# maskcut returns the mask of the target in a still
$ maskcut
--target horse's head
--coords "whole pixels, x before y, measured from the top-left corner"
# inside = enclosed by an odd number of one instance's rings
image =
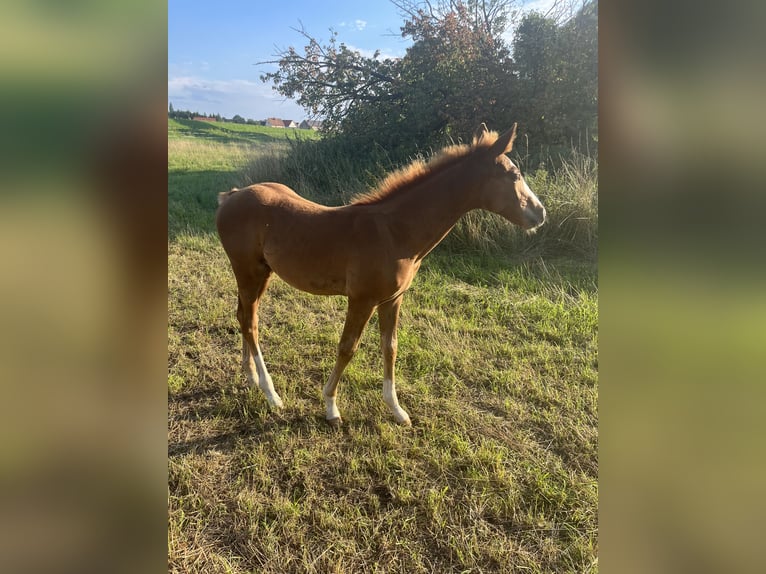
[[[502,134],[488,147],[479,151],[484,181],[480,190],[482,207],[498,214],[526,230],[536,229],[544,223],[546,216],[545,208],[526,183],[519,169],[505,154],[511,151],[516,135],[516,123],[512,128]],[[477,145],[481,145],[482,138],[495,137],[483,124],[476,136]]]

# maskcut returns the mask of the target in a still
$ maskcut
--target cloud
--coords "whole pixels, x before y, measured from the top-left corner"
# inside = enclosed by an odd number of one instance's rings
[[[380,49],[380,53],[378,57],[379,60],[391,59],[395,59],[400,58],[404,55],[405,49],[403,48],[400,53],[393,52],[388,49]],[[368,58],[372,58],[374,54],[375,50],[362,48],[357,47],[350,44],[345,44],[350,50],[359,52],[363,57]]]
[[[228,117],[238,114],[248,118],[261,119],[271,116],[297,118],[303,118],[306,114],[294,101],[286,99],[273,91],[269,85],[259,82],[241,79],[223,80],[209,79],[197,76],[188,75],[168,78],[168,98],[177,109],[185,109],[207,113],[219,113]]]
[[[361,19],[357,19],[352,22],[341,21],[338,25],[339,28],[343,28],[352,27],[359,31],[363,31],[367,26],[368,22]]]
[[[270,92],[270,89],[260,82],[255,82],[247,80],[236,79],[232,80],[214,80],[206,79],[194,76],[181,76],[168,79],[168,91],[169,95],[178,94],[191,91],[223,94],[237,93],[258,92],[263,93],[263,88]]]
[[[168,72],[170,75],[183,76],[187,76],[197,74],[200,72],[209,72],[212,68],[210,62],[203,60],[201,61],[186,60],[179,62],[168,61]]]

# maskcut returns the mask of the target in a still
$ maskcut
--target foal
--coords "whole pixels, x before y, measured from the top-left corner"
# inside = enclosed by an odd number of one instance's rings
[[[392,174],[375,190],[342,207],[326,207],[304,199],[280,183],[261,183],[219,194],[216,222],[219,236],[233,268],[238,287],[238,317],[243,339],[243,364],[250,386],[259,385],[273,409],[283,407],[264,362],[258,340],[258,306],[273,271],[297,289],[320,295],[346,295],[348,308],[334,367],[323,389],[328,423],[335,427],[342,423],[336,400],[338,381],[355,352],[363,330],[376,308],[378,313],[384,363],[383,398],[398,423],[410,426],[410,417],[399,404],[395,387],[394,366],[397,350],[397,327],[402,295],[408,289],[425,256],[445,237],[463,214],[474,209],[490,210],[527,230],[542,226],[547,212],[522,178],[520,171],[505,154],[511,150],[516,134],[516,124],[500,136],[483,128],[470,144],[447,147],[428,163],[418,162]]]

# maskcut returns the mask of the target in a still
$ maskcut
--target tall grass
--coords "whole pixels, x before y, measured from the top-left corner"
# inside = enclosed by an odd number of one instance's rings
[[[463,217],[445,241],[442,249],[458,251],[493,250],[518,252],[537,255],[574,255],[595,258],[598,238],[598,165],[597,160],[573,149],[567,156],[556,158],[555,167],[547,168],[543,165],[525,175],[527,183],[545,205],[548,212],[548,221],[533,237],[498,216],[484,212],[472,212]],[[374,157],[359,158],[341,142],[332,140],[312,141],[291,140],[288,146],[280,148],[275,147],[255,157],[242,172],[242,185],[265,181],[278,181],[291,187],[304,197],[326,205],[344,205],[353,197],[376,186],[387,173],[400,166],[381,149]]]
[[[372,157],[361,158],[340,139],[327,139],[319,141],[305,141],[292,139],[286,148],[272,148],[269,152],[255,156],[251,162],[243,172],[243,179],[247,184],[263,181],[278,181],[294,189],[303,196],[326,205],[342,205],[348,203],[354,195],[368,190],[384,177],[387,172],[393,170],[396,166],[382,150]]]
[[[526,178],[528,183],[544,203],[549,215],[549,223],[539,229],[535,240],[539,248],[549,253],[559,253],[583,255],[595,257],[597,251],[598,233],[598,161],[592,157],[573,151],[551,172],[541,168]]]

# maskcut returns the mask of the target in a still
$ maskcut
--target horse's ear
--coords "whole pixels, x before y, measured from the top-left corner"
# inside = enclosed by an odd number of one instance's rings
[[[481,141],[481,140],[489,131],[487,127],[486,123],[482,122],[480,126],[477,129],[474,134],[474,141],[476,142]]]
[[[507,153],[512,149],[514,141],[516,137],[517,123],[514,123],[511,129],[508,130],[499,136],[497,140],[490,149],[493,155],[498,156]]]

